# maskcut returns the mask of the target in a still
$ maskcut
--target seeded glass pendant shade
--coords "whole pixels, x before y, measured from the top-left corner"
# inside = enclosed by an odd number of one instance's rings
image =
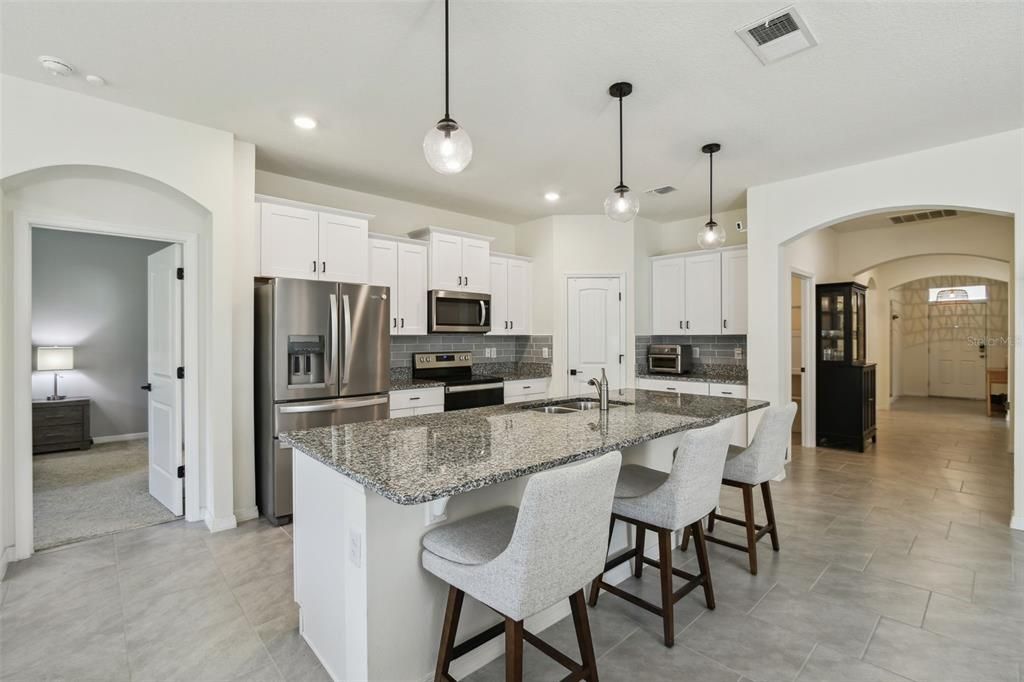
[[[710,143],[702,146],[702,152],[708,155],[709,161],[709,220],[698,234],[698,245],[703,249],[714,249],[723,246],[726,242],[726,231],[713,219],[713,154],[719,151],[722,146],[718,143]]]
[[[445,116],[428,131],[424,138],[423,145],[424,155],[429,165],[437,172],[443,174],[456,174],[465,169],[471,161],[473,152],[472,143],[466,131],[449,115],[449,2],[445,0]]]
[[[619,100],[619,166],[620,174],[619,183],[606,198],[604,204],[605,213],[609,218],[621,222],[630,222],[639,212],[639,199],[623,181],[623,129],[622,116],[623,110],[622,99],[632,93],[632,85],[627,82],[618,82],[609,87],[609,94]]]

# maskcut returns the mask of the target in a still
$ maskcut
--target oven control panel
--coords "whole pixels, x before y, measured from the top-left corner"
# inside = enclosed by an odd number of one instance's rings
[[[472,353],[467,351],[466,352],[444,353],[415,353],[413,356],[413,367],[421,369],[430,368],[451,368],[472,367]]]

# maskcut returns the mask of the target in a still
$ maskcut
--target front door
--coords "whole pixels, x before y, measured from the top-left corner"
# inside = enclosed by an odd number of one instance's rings
[[[176,277],[183,260],[181,244],[173,244],[149,256],[147,298],[148,362],[147,378],[150,389],[148,396],[149,493],[176,515],[183,515],[183,478],[178,477],[178,469],[183,463],[183,381],[178,378],[178,368],[183,366],[182,331],[182,281]]]
[[[602,368],[606,372],[611,389],[621,388],[624,384],[624,364],[625,360],[623,344],[621,285],[619,277],[573,277],[568,279],[568,313],[567,364],[569,371],[568,393],[572,394],[593,393],[594,389],[586,384],[590,378],[600,378]]]
[[[987,333],[987,305],[981,302],[946,302],[930,304],[928,312],[929,350],[929,395],[956,398],[983,399],[985,391],[986,349],[984,343]]]

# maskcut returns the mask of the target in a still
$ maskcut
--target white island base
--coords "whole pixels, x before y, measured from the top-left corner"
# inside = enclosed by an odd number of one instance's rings
[[[294,451],[294,597],[300,608],[300,632],[334,680],[414,681],[433,680],[448,586],[421,567],[421,539],[433,515],[442,510],[451,521],[503,505],[519,505],[528,476],[453,496],[445,506],[443,501],[407,506],[390,501],[313,458]],[[667,471],[679,433],[623,450],[623,463],[641,464]],[[467,598],[459,624],[459,643],[501,620],[485,606]],[[497,638],[452,663],[452,673],[458,680],[503,654],[504,638]],[[538,633],[570,613],[568,599],[526,620],[527,629]],[[627,548],[626,524],[617,524],[611,552]],[[607,582],[617,583],[629,576],[629,562],[608,573]]]

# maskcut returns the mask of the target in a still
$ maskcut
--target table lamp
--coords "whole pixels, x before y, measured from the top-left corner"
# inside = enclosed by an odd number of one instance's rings
[[[58,371],[74,369],[74,347],[68,346],[42,346],[37,348],[36,361],[36,371],[53,371],[53,394],[47,397],[47,400],[61,400],[67,397],[58,393]]]

